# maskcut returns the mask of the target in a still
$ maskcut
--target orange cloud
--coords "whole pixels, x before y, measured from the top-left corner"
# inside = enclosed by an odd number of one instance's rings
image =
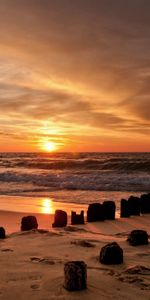
[[[62,0],[1,0],[0,12],[1,16],[0,21],[0,99],[1,103],[0,108],[1,139],[4,145],[2,149],[11,150],[10,143],[5,141],[11,139],[17,148],[33,151],[38,150],[38,142],[44,135],[60,144],[60,150],[94,151],[119,150],[148,151],[150,147],[148,140],[150,129],[149,113],[150,105],[149,99],[150,95],[149,84],[150,69],[149,54],[149,33],[150,23],[149,14],[150,4],[149,0],[142,1],[132,0],[123,1],[99,0],[76,1]],[[49,130],[43,133],[43,122],[47,122]]]

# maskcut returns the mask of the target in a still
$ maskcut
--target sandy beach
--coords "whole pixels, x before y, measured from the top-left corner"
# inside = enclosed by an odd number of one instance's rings
[[[150,235],[150,215],[147,215],[125,219],[117,219],[113,221],[98,222],[75,226],[70,226],[70,220],[66,228],[53,229],[51,225],[53,221],[53,215],[36,214],[40,230],[25,232],[20,232],[20,224],[21,218],[28,214],[22,213],[8,212],[0,211],[1,226],[4,226],[8,234],[6,239],[0,241],[0,279],[0,299],[6,300],[18,298],[20,300],[29,299],[51,300],[58,299],[62,300],[69,299],[114,299],[140,299],[150,300],[150,244],[142,246],[134,247],[130,246],[126,241],[129,232],[134,229],[145,229]],[[63,286],[64,276],[64,263],[71,260],[84,260],[87,265],[88,279],[88,288],[80,292],[69,292],[65,290]],[[123,248],[124,254],[124,263],[120,265],[115,265],[107,266],[100,263],[98,259],[101,247],[112,241],[116,241]]]
[[[150,300],[150,83],[150,0],[0,0],[0,300]]]

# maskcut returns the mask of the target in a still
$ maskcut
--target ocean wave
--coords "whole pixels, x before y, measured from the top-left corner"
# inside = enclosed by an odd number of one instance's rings
[[[95,191],[150,191],[150,153],[103,153],[79,153],[77,154],[63,153],[47,155],[49,154],[19,153],[0,153],[0,193],[5,192],[13,192],[16,188],[16,193],[22,190],[25,194],[30,188],[31,192],[35,193],[39,191],[63,190],[74,191],[72,190]]]
[[[117,173],[112,176],[112,172],[101,172],[81,173],[83,174],[78,173],[64,172],[58,174],[54,172],[50,174],[48,173],[37,174],[35,173],[16,173],[12,171],[9,171],[0,173],[0,180],[1,184],[8,183],[8,189],[12,190],[12,185],[17,186],[22,185],[25,192],[29,184],[32,185],[32,190],[39,189],[44,191],[46,187],[48,191],[49,190],[63,190],[61,189],[70,190],[77,190],[114,191],[139,191],[150,190],[150,177],[145,173],[141,173],[137,175],[135,174]],[[0,193],[2,190],[0,187]]]
[[[150,158],[140,159],[119,158],[105,159],[79,159],[60,159],[50,160],[45,158],[41,159],[34,159],[36,158],[30,159],[22,159],[18,158],[20,159],[8,160],[2,160],[0,163],[0,167],[3,168],[10,168],[21,169],[25,168],[29,169],[50,170],[84,170],[100,170],[119,171],[126,172],[124,171],[136,172],[141,171],[146,172],[150,172]]]

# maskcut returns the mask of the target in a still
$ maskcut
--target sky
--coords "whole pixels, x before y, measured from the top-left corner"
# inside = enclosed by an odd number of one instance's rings
[[[76,152],[81,151],[143,151],[150,151],[150,18],[150,0],[27,0],[0,0],[0,151],[46,151],[51,150]]]

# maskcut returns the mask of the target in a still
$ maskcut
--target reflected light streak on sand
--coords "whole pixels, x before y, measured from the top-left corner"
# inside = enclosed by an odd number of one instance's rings
[[[52,214],[54,210],[53,203],[52,199],[48,198],[46,199],[41,199],[42,204],[41,207],[42,205],[41,211],[42,209],[41,213],[48,214]]]

